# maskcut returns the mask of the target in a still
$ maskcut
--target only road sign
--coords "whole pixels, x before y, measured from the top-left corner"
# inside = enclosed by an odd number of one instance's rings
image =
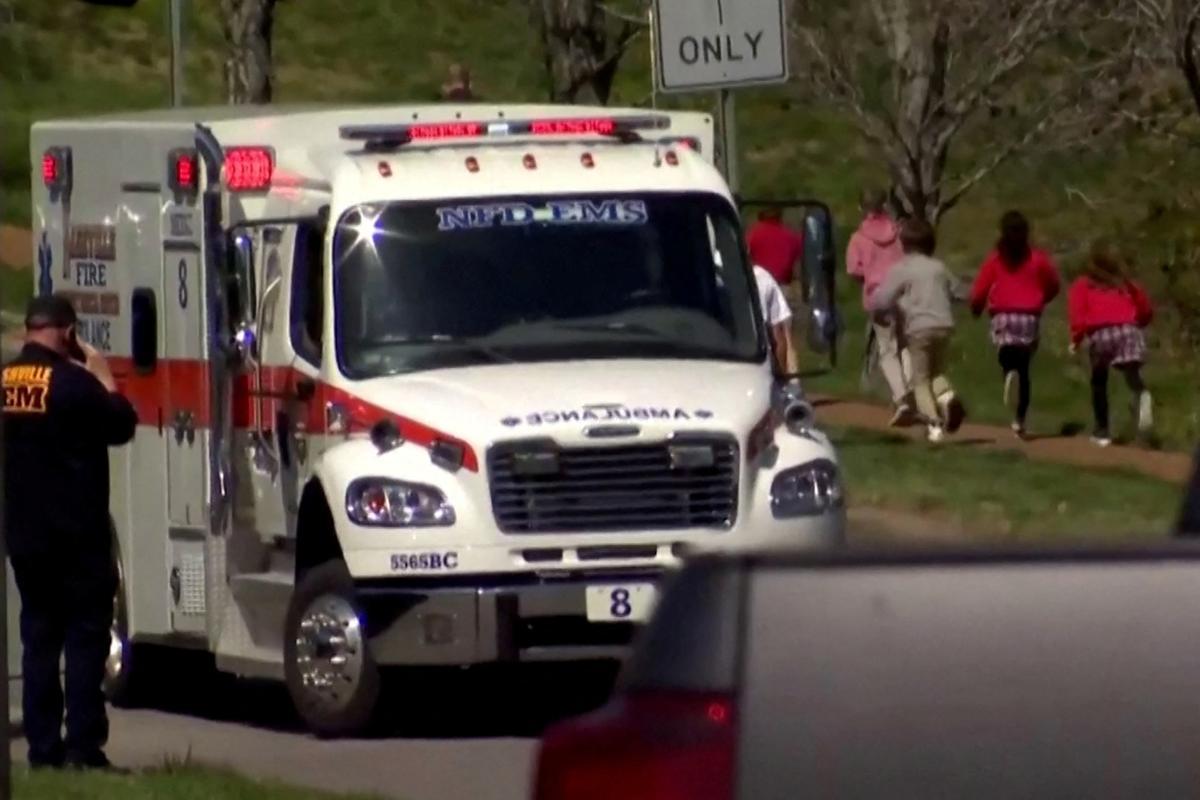
[[[656,28],[655,44],[660,88],[667,92],[736,87],[784,82],[788,77],[786,38],[785,0],[655,0]]]

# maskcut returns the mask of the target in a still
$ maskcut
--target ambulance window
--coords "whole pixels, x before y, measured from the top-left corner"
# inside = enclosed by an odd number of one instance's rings
[[[320,364],[323,326],[324,290],[322,263],[324,236],[323,229],[313,224],[301,224],[296,232],[290,329],[293,348],[297,354],[314,364]]]
[[[154,373],[157,362],[158,334],[157,308],[154,290],[147,288],[137,288],[132,295],[131,321],[132,325],[131,345],[133,365],[138,374],[146,375]]]

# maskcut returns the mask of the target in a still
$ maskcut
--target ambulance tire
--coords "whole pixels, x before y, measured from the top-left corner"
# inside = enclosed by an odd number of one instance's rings
[[[344,562],[338,558],[309,569],[300,579],[290,601],[285,623],[284,664],[286,684],[297,712],[311,732],[320,738],[348,737],[366,733],[374,719],[381,688],[381,676],[360,626],[361,610],[356,599],[350,574]],[[340,656],[340,663],[334,663],[333,656]]]
[[[114,706],[120,708],[132,708],[139,705],[142,698],[144,683],[137,668],[141,661],[138,647],[130,640],[128,622],[128,603],[122,567],[117,559],[118,585],[114,601],[114,619],[112,628],[109,657],[106,663],[103,688],[107,699]]]

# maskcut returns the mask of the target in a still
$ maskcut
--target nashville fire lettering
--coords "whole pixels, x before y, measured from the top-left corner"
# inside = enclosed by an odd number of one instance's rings
[[[4,411],[10,413],[25,413],[42,414],[46,413],[46,403],[52,371],[52,367],[36,366],[10,366],[3,370],[2,381],[4,392]]]

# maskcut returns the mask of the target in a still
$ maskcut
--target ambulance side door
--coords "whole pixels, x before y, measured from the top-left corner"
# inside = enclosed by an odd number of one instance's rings
[[[255,527],[264,542],[286,536],[287,526],[284,506],[280,454],[276,432],[280,397],[285,390],[292,356],[288,344],[288,322],[289,270],[285,268],[291,256],[292,238],[286,228],[271,226],[246,230],[253,240],[257,273],[254,319],[257,338],[257,351],[249,378],[249,426],[245,434],[249,455]]]
[[[324,344],[323,338],[326,307],[324,271],[325,226],[320,219],[299,222],[292,230],[293,252],[288,310],[288,337],[292,358],[288,387],[277,418],[277,429],[283,480],[283,496],[288,532],[294,536],[303,486],[311,474],[313,464],[325,446],[324,393],[321,378]]]
[[[204,301],[203,264],[200,247],[192,242],[164,241],[162,257],[163,297],[164,364],[166,375],[166,394],[163,410],[167,452],[167,493],[169,526],[173,528],[207,528],[208,460],[202,433],[208,425],[208,382],[203,370],[206,357],[203,311]]]

